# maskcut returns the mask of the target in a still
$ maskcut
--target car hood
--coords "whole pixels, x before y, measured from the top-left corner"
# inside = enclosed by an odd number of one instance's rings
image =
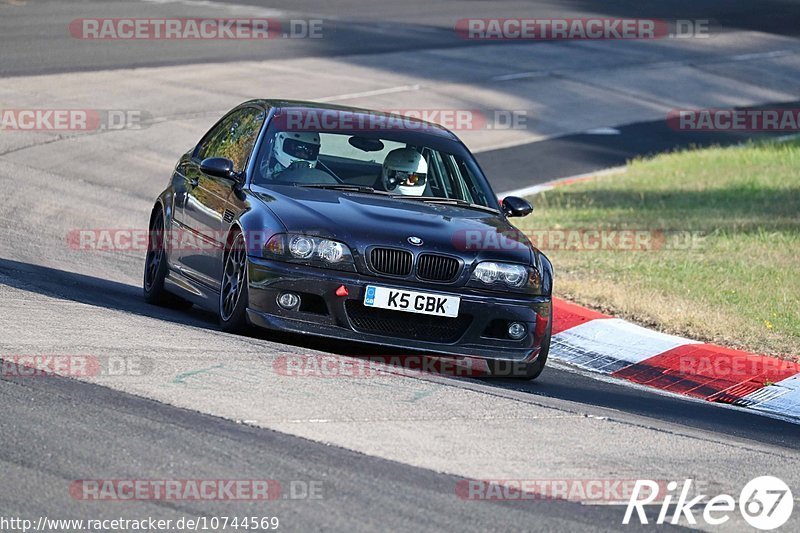
[[[264,188],[253,186],[251,192],[270,210],[277,216],[289,232],[312,233],[344,242],[363,255],[367,247],[375,245],[400,247],[412,250],[429,251],[457,255],[465,259],[488,259],[530,263],[532,246],[526,237],[512,226],[500,215],[462,207],[390,198],[382,195],[287,186]],[[411,236],[422,240],[422,246],[412,246],[408,241]]]

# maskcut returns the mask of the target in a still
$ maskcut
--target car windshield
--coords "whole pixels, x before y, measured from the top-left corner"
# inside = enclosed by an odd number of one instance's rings
[[[460,145],[451,141],[444,142],[436,136],[398,132],[364,132],[294,131],[270,127],[255,164],[253,184],[262,186],[289,185],[349,190],[393,196],[399,198],[433,202],[447,200],[462,207],[471,205],[498,210],[497,202],[474,160],[466,153],[458,153]],[[445,151],[449,147],[458,147],[457,150]]]

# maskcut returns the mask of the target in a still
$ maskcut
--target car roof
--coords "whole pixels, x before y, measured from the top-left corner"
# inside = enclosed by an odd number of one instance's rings
[[[413,117],[400,114],[362,108],[299,100],[275,99],[257,99],[246,102],[241,105],[261,105],[267,108],[274,108],[280,111],[285,110],[300,110],[304,112],[315,111],[327,112],[332,111],[351,114],[355,120],[378,116],[393,119],[398,123],[411,123],[418,124],[424,127],[421,131],[420,127],[409,127],[410,130],[434,135],[455,141],[459,141],[456,135],[446,128],[438,124]]]

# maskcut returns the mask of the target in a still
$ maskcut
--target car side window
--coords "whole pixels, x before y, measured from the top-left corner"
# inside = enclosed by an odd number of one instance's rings
[[[225,118],[205,136],[198,147],[196,154],[200,160],[211,157],[223,157],[232,160],[236,171],[242,171],[246,165],[266,116],[264,111],[256,108],[246,107],[233,112]]]

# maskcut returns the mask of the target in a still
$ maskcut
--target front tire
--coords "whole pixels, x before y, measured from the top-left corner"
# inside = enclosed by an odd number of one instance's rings
[[[236,231],[231,237],[229,246],[225,253],[223,263],[224,267],[220,286],[219,319],[221,327],[224,331],[232,333],[245,333],[249,327],[246,314],[248,301],[247,264],[247,251],[244,236],[240,231]]]
[[[168,263],[165,248],[165,223],[162,209],[160,207],[154,211],[149,227],[148,244],[143,279],[143,293],[145,301],[150,304],[177,309],[188,309],[192,307],[192,303],[166,291],[164,284],[168,269]]]

